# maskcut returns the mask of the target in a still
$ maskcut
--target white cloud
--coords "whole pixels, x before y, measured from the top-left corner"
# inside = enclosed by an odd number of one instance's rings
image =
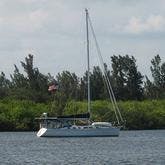
[[[1,16],[0,19],[0,25],[2,25],[4,20]]]
[[[33,11],[22,15],[17,15],[9,18],[10,20],[9,19],[9,24],[12,24],[15,28],[21,32],[26,32],[26,33],[35,31],[42,27],[45,21],[48,16],[48,13],[41,10],[35,10],[37,11]]]
[[[165,18],[164,11],[165,9],[164,0],[152,0],[140,1],[130,0],[126,1],[120,0],[102,1],[94,0],[49,0],[51,1],[45,0],[0,0],[0,60],[1,62],[0,71],[2,70],[6,73],[10,73],[14,70],[12,64],[24,59],[24,58],[28,53],[34,53],[37,66],[44,72],[58,72],[64,69],[72,70],[78,73],[83,73],[86,68],[84,65],[85,61],[84,54],[86,54],[85,39],[86,34],[85,29],[85,17],[84,8],[87,7],[89,11],[99,43],[105,59],[109,60],[111,54],[131,54],[142,60],[144,55],[148,60],[155,55],[153,52],[164,54],[165,50],[163,37],[165,26]],[[138,62],[139,67],[145,64],[139,63]],[[162,35],[156,35],[158,31]],[[151,34],[157,36],[152,38]],[[145,34],[149,32],[149,36]],[[145,45],[153,45],[149,47]],[[83,66],[79,67],[81,63]],[[93,59],[91,58],[91,64]],[[136,34],[137,38],[134,37]],[[9,59],[11,59],[9,64]]]
[[[128,25],[126,25],[124,30],[127,32],[134,33],[134,34],[138,34],[146,32],[157,32],[164,31],[165,27],[165,17],[164,17],[160,15],[151,15],[151,16],[144,20],[145,19],[141,19],[136,17],[132,17],[129,22]]]
[[[23,3],[27,4],[36,3],[41,3],[45,1],[48,1],[46,0],[38,0],[40,1],[36,0],[18,0],[18,3]]]

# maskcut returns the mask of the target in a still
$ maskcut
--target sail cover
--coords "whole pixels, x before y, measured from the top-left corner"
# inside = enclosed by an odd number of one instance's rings
[[[76,119],[80,118],[82,119],[82,118],[86,119],[84,118],[90,118],[90,114],[88,113],[85,113],[81,114],[70,115],[60,116],[57,117],[58,119],[69,118],[67,119],[72,118],[78,118]]]
[[[61,116],[53,117],[43,116],[39,118],[35,118],[35,120],[42,120],[40,121],[45,120],[59,120],[57,121],[62,120],[86,120],[90,118],[90,113],[84,113],[82,114],[68,115],[63,116],[65,115]]]

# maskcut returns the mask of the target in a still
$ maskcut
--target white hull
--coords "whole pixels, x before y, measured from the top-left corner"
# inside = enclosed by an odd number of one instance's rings
[[[42,128],[38,131],[37,136],[40,137],[104,137],[119,136],[120,128],[115,127],[112,127],[108,128],[93,128],[83,129],[75,128],[77,129],[63,128]]]

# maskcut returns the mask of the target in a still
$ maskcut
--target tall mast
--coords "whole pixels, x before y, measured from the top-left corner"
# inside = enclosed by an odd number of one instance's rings
[[[88,22],[88,11],[89,10],[85,9],[86,15],[86,37],[87,41],[86,39],[87,43],[87,69],[88,69],[87,73],[88,83],[87,81],[88,87],[88,111],[90,114],[90,65],[89,50],[89,37]]]

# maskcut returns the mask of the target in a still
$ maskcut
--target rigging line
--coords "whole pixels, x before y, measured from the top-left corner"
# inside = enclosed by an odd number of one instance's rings
[[[103,76],[105,79],[106,84],[108,88],[108,90],[110,97],[111,101],[112,101],[113,108],[115,112],[115,114],[118,124],[120,124],[118,116],[116,110],[114,102],[112,100],[113,100],[110,90],[108,83],[105,73],[103,71],[103,73],[105,76]],[[89,24],[91,24],[90,22],[90,20],[89,15],[87,9],[86,11],[86,19],[87,31],[88,29],[88,22],[89,20]],[[92,26],[90,25],[90,27]],[[87,34],[88,34],[88,33],[87,32]],[[88,39],[88,36],[87,37]]]
[[[102,68],[102,71],[104,76],[103,77],[106,83],[108,90],[108,94],[109,92],[110,99],[112,103],[113,108],[115,112],[115,114],[118,124],[120,124],[118,116],[116,109],[117,109],[114,103],[113,95],[112,94],[109,83],[111,82],[108,82],[108,77],[105,71],[104,65],[102,61],[103,61],[100,57],[101,56],[99,56],[101,64]],[[91,26],[92,33],[94,33],[93,29],[92,28]],[[97,42],[96,45],[98,46]],[[94,37],[94,34],[93,35]],[[97,48],[98,50],[98,47]]]
[[[96,44],[97,52],[98,52],[99,58],[100,59],[101,67],[102,67],[103,73],[105,75],[106,80],[108,82],[109,79],[107,74],[105,70],[105,67],[104,67],[104,62],[103,62],[103,59],[102,60],[101,52],[98,45],[98,43],[96,39],[96,37],[94,32],[94,30],[91,22],[90,22],[91,23],[91,30],[92,30],[93,36],[95,40],[95,44]],[[108,85],[108,88],[110,86],[110,82],[108,83],[109,85]],[[91,20],[90,20],[91,21]]]
[[[115,114],[118,124],[120,124],[118,116],[116,110],[115,105],[113,100],[112,95],[110,91],[110,90],[107,79],[104,72],[103,73],[103,78],[105,81],[108,88],[108,91],[112,104]]]
[[[108,77],[106,71],[105,73],[104,65],[102,61],[103,61],[99,55],[99,57],[102,69],[103,74],[104,76],[103,77],[106,83],[108,90],[108,92],[110,97],[111,103],[112,101],[113,108],[115,112],[116,117],[118,124],[120,124],[118,116],[117,112],[118,114],[117,109],[115,103],[115,99],[114,101],[112,93],[109,82],[108,81]],[[96,45],[98,46],[97,43]],[[98,50],[98,47],[97,48]]]
[[[103,70],[104,70],[105,77],[108,82],[108,85],[110,89],[112,96],[113,101],[116,107],[116,109],[119,115],[121,121],[123,122],[124,121],[121,115],[120,111],[116,102],[116,97],[115,99],[114,93],[112,89],[112,87],[107,74],[105,70],[105,69],[104,65],[102,55],[101,57],[101,52],[97,41],[93,26],[92,27],[92,23],[90,18],[88,15],[90,25],[94,39],[95,39],[95,42],[99,57],[102,63],[102,67],[104,68]]]

